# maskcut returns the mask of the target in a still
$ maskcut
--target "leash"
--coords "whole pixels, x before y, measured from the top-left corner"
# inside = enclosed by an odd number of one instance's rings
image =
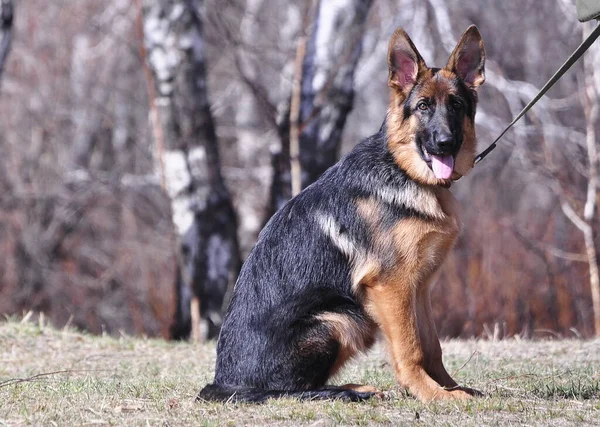
[[[486,157],[490,152],[496,148],[497,143],[517,121],[527,113],[542,97],[572,66],[589,48],[600,35],[600,22],[591,33],[580,45],[543,87],[539,92],[523,109],[517,116],[488,147],[475,158],[474,164],[478,163]]]

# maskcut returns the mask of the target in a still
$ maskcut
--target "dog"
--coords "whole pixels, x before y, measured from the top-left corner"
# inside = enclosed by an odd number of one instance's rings
[[[456,202],[447,187],[473,167],[476,145],[474,122],[478,88],[484,81],[485,50],[479,30],[473,25],[464,32],[444,68],[428,68],[408,35],[400,28],[393,33],[388,51],[390,106],[379,132],[363,141],[312,184],[282,207],[265,226],[240,272],[218,339],[215,381],[200,390],[197,400],[261,402],[273,397],[291,396],[306,399],[326,399],[363,400],[382,393],[371,385],[326,386],[327,382],[352,357],[371,348],[380,330],[387,343],[397,381],[419,400],[426,402],[439,399],[466,399],[481,394],[475,390],[458,386],[443,366],[441,349],[430,306],[430,284],[460,231]]]

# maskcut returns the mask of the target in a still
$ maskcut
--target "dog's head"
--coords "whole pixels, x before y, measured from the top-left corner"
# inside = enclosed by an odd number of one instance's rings
[[[397,164],[413,179],[424,184],[445,186],[464,175],[472,168],[475,156],[476,143],[474,123],[478,87],[484,82],[485,51],[481,35],[474,25],[465,31],[451,55],[445,67],[441,69],[427,67],[423,59],[406,33],[400,28],[396,30],[391,39],[388,54],[389,75],[388,84],[391,89],[391,102],[387,120],[387,136],[388,146]]]

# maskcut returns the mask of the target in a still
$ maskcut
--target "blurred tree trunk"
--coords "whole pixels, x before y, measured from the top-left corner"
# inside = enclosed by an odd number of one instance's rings
[[[144,34],[148,62],[153,73],[156,88],[155,119],[160,130],[156,148],[156,156],[164,175],[164,184],[172,202],[172,218],[182,243],[183,259],[182,286],[192,286],[192,320],[197,314],[198,305],[205,325],[204,336],[215,337],[218,333],[227,292],[234,284],[240,265],[240,258],[237,237],[237,222],[229,193],[222,178],[218,142],[208,97],[202,24],[199,9],[202,5],[201,0],[144,0]],[[194,338],[199,338],[200,333],[195,329],[198,325],[192,322]],[[179,289],[179,296],[185,296],[189,291]]]
[[[103,124],[106,119],[105,114],[98,112],[98,105],[106,106],[109,102],[111,92],[107,86],[97,85],[97,81],[104,81],[106,75],[110,75],[114,69],[118,56],[110,57],[99,68],[95,68],[87,61],[91,51],[90,40],[84,36],[79,36],[74,39],[71,66],[71,90],[74,107],[73,115],[74,129],[72,156],[73,167],[85,170],[93,169],[99,165],[92,165],[92,158],[97,150],[101,154],[101,158],[105,158],[105,153],[111,149]],[[98,169],[106,170],[114,166],[110,160],[105,166]]]
[[[115,88],[126,88],[128,84],[127,78],[139,70],[139,60],[133,55],[125,53],[121,41],[129,37],[130,25],[115,25],[111,31],[111,37],[106,37],[103,41],[104,49],[111,50],[116,54],[108,55],[99,62],[94,39],[85,33],[76,35],[72,42],[71,64],[69,68],[72,108],[73,131],[71,161],[73,167],[82,170],[90,170],[108,172],[117,176],[122,174],[135,172],[133,144],[134,140],[130,133],[133,123],[132,110],[128,102],[131,96],[130,92],[124,89],[115,91]],[[119,19],[121,8],[117,0],[113,0],[107,10],[107,19]]]
[[[12,39],[13,17],[13,0],[0,0],[0,79],[2,76],[5,64],[10,48]]]
[[[10,50],[12,38],[13,18],[13,5],[12,0],[0,0],[0,84],[7,57]],[[7,194],[12,191],[12,186],[4,167],[0,169],[0,190],[3,194]],[[4,158],[5,157],[4,153],[0,152]]]
[[[256,155],[257,142],[260,137],[257,131],[252,125],[258,121],[260,106],[257,97],[249,88],[245,87],[239,93],[235,114],[236,134],[240,155],[245,162],[247,162]],[[240,39],[251,42],[255,36],[260,30],[260,26],[256,18],[265,0],[247,0],[243,19],[241,20],[239,34]],[[252,82],[256,81],[259,74],[258,68],[253,60],[251,55],[244,49],[240,49],[237,58],[237,68],[244,73],[243,75],[246,80]]]
[[[596,216],[597,207],[598,169],[598,154],[596,136],[596,131],[598,127],[598,118],[600,114],[598,104],[600,100],[600,47],[596,43],[583,58],[585,77],[585,85],[583,97],[583,105],[586,122],[586,150],[588,161],[588,169],[587,198],[583,215],[586,226],[582,228],[588,259],[590,278],[590,286],[594,319],[595,335],[600,338],[600,274],[596,246],[596,231],[593,224]],[[583,34],[584,40],[594,28],[595,24],[589,22],[583,25]]]
[[[308,12],[312,20],[305,25],[306,35],[302,35],[299,43],[297,59],[301,58],[301,66],[296,67],[295,77],[299,79],[299,99],[294,100],[292,95],[291,106],[298,107],[298,111],[289,111],[282,116],[279,133],[282,143],[281,150],[273,155],[274,170],[272,182],[269,214],[273,215],[289,198],[293,186],[289,164],[299,160],[301,185],[296,187],[304,188],[316,180],[328,168],[335,163],[338,157],[342,133],[348,115],[353,108],[355,70],[362,51],[362,40],[364,33],[364,24],[373,0],[348,0],[338,1],[333,4],[317,0],[314,4],[314,9]],[[290,141],[294,140],[296,130],[298,134],[298,147],[290,146]],[[295,155],[290,155],[290,148],[294,154],[298,150],[298,160]]]

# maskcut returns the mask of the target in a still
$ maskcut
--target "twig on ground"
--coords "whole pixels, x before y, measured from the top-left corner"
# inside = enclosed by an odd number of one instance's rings
[[[18,384],[26,382],[32,382],[42,378],[54,375],[68,373],[88,372],[92,372],[107,371],[105,370],[72,370],[62,370],[56,371],[37,374],[26,378],[13,378],[0,382],[0,388]]]
[[[456,370],[452,373],[452,375],[453,377],[464,368],[478,352],[476,349],[467,360]]]

